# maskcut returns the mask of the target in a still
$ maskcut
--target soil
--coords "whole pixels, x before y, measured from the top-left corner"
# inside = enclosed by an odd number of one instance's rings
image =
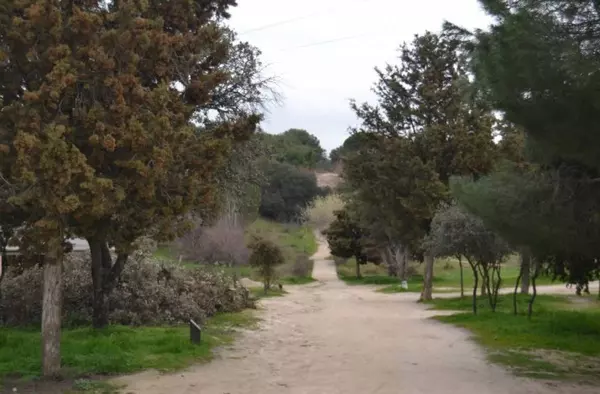
[[[571,393],[584,394],[598,393],[598,388],[517,378],[499,366],[488,363],[483,350],[470,340],[467,332],[427,318],[438,314],[415,302],[419,294],[404,293],[389,295],[374,292],[372,288],[360,286],[347,286],[337,278],[333,262],[325,260],[330,253],[322,243],[315,259],[313,277],[319,281],[310,285],[287,288],[288,296],[263,300],[262,329],[244,333],[232,347],[221,350],[213,362],[173,374],[162,374],[150,371],[117,379],[118,384],[127,384],[126,393],[161,394],[282,394],[396,394],[400,392],[414,394],[474,393],[479,394],[567,394]]]

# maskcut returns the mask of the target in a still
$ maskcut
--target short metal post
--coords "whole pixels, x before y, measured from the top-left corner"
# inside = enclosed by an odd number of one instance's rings
[[[201,329],[200,327],[194,320],[190,319],[190,341],[195,344],[199,344],[201,341]]]

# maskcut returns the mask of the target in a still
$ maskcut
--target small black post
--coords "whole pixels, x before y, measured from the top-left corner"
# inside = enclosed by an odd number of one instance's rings
[[[190,339],[193,344],[199,344],[201,341],[201,329],[200,327],[194,320],[190,319]]]

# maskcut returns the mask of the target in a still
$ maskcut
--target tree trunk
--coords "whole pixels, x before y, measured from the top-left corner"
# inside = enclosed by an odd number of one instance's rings
[[[387,267],[388,272],[388,276],[393,277],[397,277],[398,275],[398,269],[397,265],[394,260],[391,251],[390,253],[390,248],[386,246],[382,251],[381,254],[384,261]]]
[[[533,305],[535,301],[537,294],[536,280],[539,273],[539,271],[541,263],[540,261],[536,259],[534,264],[535,264],[534,274],[533,275],[531,279],[531,282],[533,293],[528,305],[528,319],[531,319],[533,311]]]
[[[59,376],[61,368],[61,357],[60,353],[61,337],[61,317],[62,295],[62,258],[52,259],[48,257],[44,262],[43,285],[42,324],[41,330],[42,336],[42,372],[44,377],[55,377]]]
[[[521,269],[521,294],[529,294],[530,279],[531,259],[531,254],[528,250],[524,249],[520,254],[521,264],[520,263]]]
[[[518,277],[517,278],[513,293],[513,314],[516,315],[518,314],[517,305],[517,295],[520,282],[521,278],[523,274],[523,265],[521,265]]]
[[[462,256],[458,256],[460,272],[460,282],[461,294],[461,298],[464,298],[464,274],[463,269]]]
[[[477,268],[475,264],[468,258],[467,257],[467,262],[468,262],[473,272],[474,281],[474,285],[472,293],[472,304],[473,312],[476,316],[477,312],[477,294],[479,282],[479,277]]]
[[[433,275],[434,263],[434,257],[427,253],[424,257],[424,265],[425,263],[424,272],[424,276],[423,287],[420,300],[423,301],[428,301],[432,300]]]
[[[5,321],[4,309],[2,308],[1,307],[3,302],[2,299],[2,282],[6,272],[7,260],[7,255],[5,247],[3,247],[2,252],[0,256],[0,325],[3,325]]]
[[[117,255],[117,259],[114,263],[106,240],[99,238],[92,238],[87,240],[90,246],[93,289],[93,305],[92,323],[94,328],[105,328],[109,323],[109,310],[108,297],[118,282],[122,271],[128,258],[127,254],[121,253]]]
[[[358,259],[356,259],[356,277],[360,279],[361,278],[362,278],[360,267],[360,263]]]

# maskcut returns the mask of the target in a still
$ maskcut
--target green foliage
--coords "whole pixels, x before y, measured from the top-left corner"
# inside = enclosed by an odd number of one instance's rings
[[[202,341],[199,345],[192,345],[189,341],[189,326],[159,327],[140,327],[110,326],[103,330],[95,330],[88,328],[64,329],[62,339],[62,362],[65,370],[76,376],[86,375],[119,374],[130,373],[146,369],[157,369],[161,371],[171,371],[183,368],[191,364],[210,360],[213,354],[212,349],[232,342],[236,328],[252,327],[258,320],[248,311],[243,313],[215,315],[203,324]],[[40,332],[35,330],[0,328],[0,377],[12,376],[31,377],[38,377],[41,368],[40,351]]]
[[[350,135],[343,143],[339,148],[333,149],[330,153],[330,159],[332,163],[336,164],[342,162],[347,155],[355,152],[359,151],[363,145],[368,143],[373,136],[367,133],[356,132]]]
[[[171,239],[186,229],[188,213],[192,211],[204,218],[210,218],[218,205],[218,175],[234,145],[253,133],[260,118],[252,107],[262,97],[253,77],[258,73],[257,51],[247,45],[237,45],[235,34],[223,24],[233,0],[149,3],[91,2],[77,6],[60,2],[7,2],[0,12],[3,22],[0,27],[0,97],[2,104],[0,115],[0,168],[16,191],[9,201],[25,212],[22,242],[54,259],[61,259],[64,238],[73,234],[89,239],[94,269],[96,326],[106,325],[104,300],[116,283],[137,238],[148,235],[161,239]],[[239,63],[253,65],[240,80]],[[117,258],[115,262],[108,251],[110,246],[116,247]]]
[[[357,264],[365,264],[368,262],[372,262],[376,263],[380,262],[380,258],[375,249],[375,246],[370,242],[369,235],[351,215],[347,210],[339,210],[334,212],[335,219],[325,231],[323,232],[326,238],[333,256],[345,258],[354,258]],[[360,277],[359,270],[356,275]]]
[[[464,180],[454,187],[455,194],[462,204],[513,244],[530,248],[538,260],[547,263],[556,277],[583,285],[597,275],[600,252],[597,246],[598,232],[597,214],[600,191],[597,186],[600,165],[596,132],[598,113],[600,74],[599,38],[596,33],[600,27],[599,8],[594,1],[530,1],[482,0],[485,10],[496,19],[488,31],[478,31],[472,37],[472,65],[478,86],[492,105],[503,114],[506,124],[512,124],[525,137],[507,141],[507,146],[513,145],[515,155],[503,155],[517,164],[500,167],[497,172],[474,183]]]
[[[269,162],[266,166],[265,172],[267,180],[262,188],[261,195],[261,202],[259,210],[262,217],[283,222],[288,222],[300,220],[302,213],[315,197],[323,194],[323,192],[317,185],[316,177],[314,173],[300,169],[289,164],[274,162]]]
[[[473,176],[479,176],[490,171],[496,158],[496,148],[493,142],[493,128],[496,122],[488,106],[473,92],[460,43],[449,35],[427,33],[400,47],[399,65],[388,65],[378,72],[379,79],[375,86],[377,105],[353,103],[353,108],[363,124],[354,131],[361,143],[358,150],[345,154],[343,164],[344,178],[348,183],[350,207],[379,245],[403,245],[418,254],[422,238],[428,233],[430,222],[439,204],[448,199],[448,184],[450,176],[459,174]]]
[[[285,258],[280,248],[274,243],[268,240],[255,237],[249,245],[251,252],[249,262],[251,266],[257,269],[258,273],[262,280],[264,285],[264,293],[266,294],[271,287],[271,285],[276,276],[276,267],[285,263]]]
[[[318,138],[302,129],[291,129],[279,134],[260,134],[263,140],[269,148],[272,159],[280,163],[285,163],[297,167],[308,169],[314,169],[325,160],[325,152],[321,146]]]
[[[558,159],[569,162],[578,162],[596,170],[600,169],[600,158],[597,147],[600,143],[596,129],[600,123],[598,108],[600,97],[597,93],[600,89],[600,55],[598,51],[600,40],[597,33],[600,24],[599,9],[595,1],[528,1],[486,0],[481,2],[488,13],[497,19],[490,30],[476,34],[476,42],[474,56],[474,68],[477,79],[494,105],[505,114],[507,120],[522,127],[530,138],[540,147],[538,158],[548,162]]]

